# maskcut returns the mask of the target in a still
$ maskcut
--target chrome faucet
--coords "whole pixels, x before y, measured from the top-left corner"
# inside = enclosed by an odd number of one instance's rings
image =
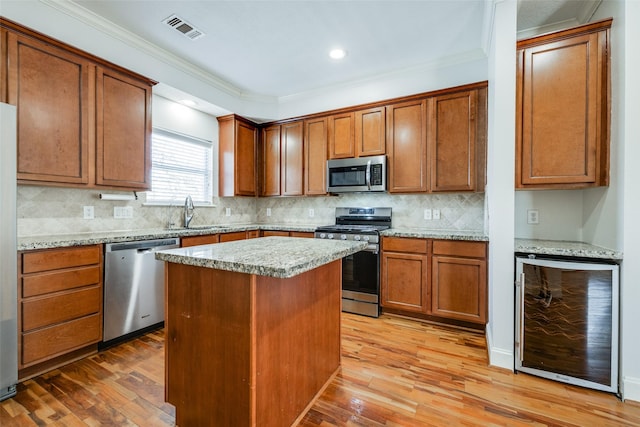
[[[188,195],[185,200],[184,209],[184,227],[189,229],[189,225],[194,215],[195,208],[192,199],[190,195]]]

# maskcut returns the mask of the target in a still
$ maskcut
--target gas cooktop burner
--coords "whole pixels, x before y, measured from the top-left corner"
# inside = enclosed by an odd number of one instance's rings
[[[318,226],[317,231],[331,232],[350,233],[357,233],[362,234],[369,233],[374,234],[381,230],[389,228],[388,226],[357,225],[339,224],[331,225],[319,227]]]

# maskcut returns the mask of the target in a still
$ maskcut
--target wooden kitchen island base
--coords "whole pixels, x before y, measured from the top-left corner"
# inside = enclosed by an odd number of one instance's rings
[[[341,261],[337,260],[286,279],[167,262],[166,359],[166,400],[176,407],[176,423],[179,427],[228,426],[291,426],[307,408],[316,395],[333,376],[340,364]]]

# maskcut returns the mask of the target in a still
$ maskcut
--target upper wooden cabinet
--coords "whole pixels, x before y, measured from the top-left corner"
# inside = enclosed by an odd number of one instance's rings
[[[356,157],[380,155],[386,154],[386,111],[385,107],[377,107],[364,110],[359,110],[355,112],[355,139]]]
[[[281,133],[280,124],[262,129],[261,136],[261,159],[262,169],[261,196],[276,196],[280,195],[280,175],[281,171],[280,164],[280,139]]]
[[[150,189],[151,166],[150,151],[151,123],[151,89],[155,82],[7,20],[0,19],[6,45],[2,50],[7,82],[2,84],[4,100],[17,107],[18,121],[18,145],[17,176],[19,183],[87,187],[111,187],[120,189],[141,190]]]
[[[304,121],[295,121],[280,125],[272,126],[262,129],[261,157],[262,175],[261,196],[280,196],[303,195],[303,182],[304,150],[303,141]]]
[[[95,104],[95,94],[91,89],[95,84],[94,70],[88,60],[62,49],[28,37],[8,32],[8,103],[17,106],[18,140],[17,177],[20,182],[52,182],[74,184],[89,184],[90,168],[90,122]]]
[[[353,112],[332,115],[328,117],[329,152],[329,159],[352,158],[356,155],[354,140],[355,136],[355,118]]]
[[[309,195],[326,195],[326,178],[327,170],[326,166],[327,158],[327,137],[328,133],[327,126],[327,118],[307,119],[304,123],[305,128],[304,132],[304,158],[305,162],[304,173],[304,194]]]
[[[388,160],[387,172],[389,192],[423,192],[427,190],[427,176],[426,123],[427,119],[426,112],[426,100],[415,100],[387,106],[388,134],[387,142]]]
[[[283,124],[281,128],[281,195],[286,196],[299,195],[303,195],[303,178],[304,156],[303,138],[304,132],[304,123],[302,120]]]
[[[382,155],[386,154],[386,110],[384,106],[333,115],[328,117],[329,147],[329,159],[335,159]]]
[[[432,97],[428,99],[428,131],[427,135],[429,180],[429,192],[458,192],[483,191],[485,186],[486,142],[486,89],[477,89]]]
[[[235,196],[257,196],[256,164],[257,148],[257,128],[253,123],[239,116],[233,114],[218,118],[219,128],[219,193],[220,197]]]
[[[96,184],[101,185],[134,189],[151,189],[151,87],[116,71],[97,67],[96,99],[97,134],[96,141]]]
[[[609,31],[613,20],[609,19],[517,42],[517,75],[516,188],[525,188],[567,189],[609,185],[609,118],[610,114],[609,93],[610,80]]]

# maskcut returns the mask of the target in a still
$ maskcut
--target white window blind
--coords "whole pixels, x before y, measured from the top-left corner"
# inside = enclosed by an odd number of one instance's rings
[[[164,130],[154,129],[152,136],[152,191],[147,193],[147,202],[162,204],[183,204],[187,195],[191,195],[194,203],[205,204],[212,204],[212,143],[207,141]]]

